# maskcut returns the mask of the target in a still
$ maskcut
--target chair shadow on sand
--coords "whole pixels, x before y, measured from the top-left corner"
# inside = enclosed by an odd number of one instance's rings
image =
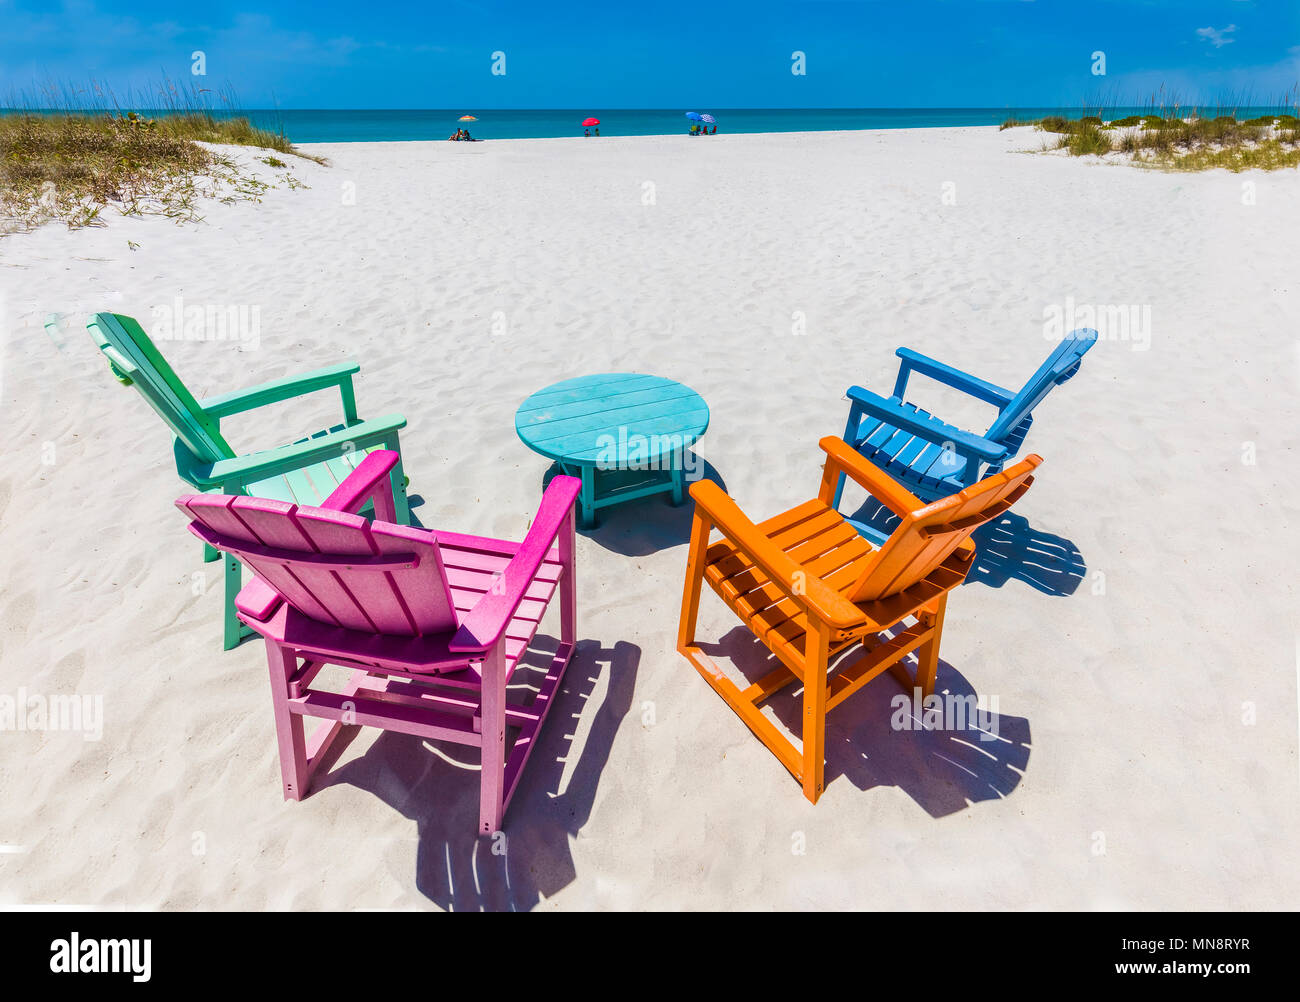
[[[871,681],[827,716],[825,786],[827,792],[841,775],[863,792],[881,786],[898,787],[934,818],[946,817],[979,802],[1006,798],[1016,789],[1027,767],[1032,745],[1028,720],[999,713],[997,699],[989,699],[984,712],[972,712],[977,696],[972,686],[953,666],[940,659],[935,693],[946,701],[942,727],[925,728],[926,721],[915,713],[914,696],[887,672]],[[746,628],[737,626],[716,644],[700,643],[702,650],[752,683],[777,666],[777,658]],[[781,726],[798,741],[802,711],[802,687],[795,683],[765,703]],[[832,669],[846,666],[864,654],[860,646],[832,662]],[[910,656],[905,663],[909,673],[916,668]],[[717,712],[726,712],[720,700]],[[783,768],[773,759],[773,769]]]
[[[573,881],[576,873],[569,845],[589,819],[598,783],[620,724],[631,705],[641,652],[633,643],[617,642],[611,650],[587,639],[578,643],[558,696],[520,780],[504,820],[505,839],[476,835],[479,790],[477,752],[457,745],[437,744],[407,735],[384,731],[363,755],[321,775],[314,793],[343,782],[368,791],[417,824],[416,886],[431,902],[450,911],[529,910]],[[539,636],[519,664],[541,680],[557,647],[555,639]],[[590,726],[586,739],[561,791],[580,716]],[[598,708],[589,703],[602,673],[607,675],[606,693]],[[509,686],[516,695],[529,680],[518,669]],[[337,744],[352,740],[354,727]]]
[[[425,498],[421,495],[412,493],[408,493],[407,501],[410,524],[413,528],[428,529],[419,519],[416,509],[421,507],[426,503]]]
[[[1047,595],[1068,596],[1075,591],[1086,575],[1086,564],[1077,546],[1069,539],[1035,529],[1020,515],[1008,512],[975,530],[971,537],[976,546],[976,557],[964,584],[979,583],[999,588],[1011,580],[1020,581]],[[877,545],[892,532],[899,520],[889,509],[871,499],[849,518],[866,527],[869,538]]]
[[[688,465],[687,493],[681,505],[674,507],[667,493],[632,500],[596,510],[596,527],[585,528],[579,524],[576,531],[613,552],[626,556],[642,556],[689,542],[694,506],[689,494],[690,483],[689,470],[695,463],[699,463],[697,479],[709,479],[725,491],[725,484],[715,467],[694,453],[694,462]],[[554,463],[546,472],[542,481],[542,491],[561,470]]]

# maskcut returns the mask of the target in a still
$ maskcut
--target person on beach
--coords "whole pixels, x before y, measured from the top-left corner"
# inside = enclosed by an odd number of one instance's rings
[[[584,129],[584,137],[590,138],[590,130],[588,129]]]
[[[599,138],[600,134],[599,129],[597,126],[594,131],[594,136]]]

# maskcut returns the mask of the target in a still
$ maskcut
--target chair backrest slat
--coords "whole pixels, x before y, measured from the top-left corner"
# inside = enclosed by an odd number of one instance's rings
[[[302,569],[295,563],[295,572],[310,579],[321,592],[327,593],[334,589],[337,600],[346,611],[351,601],[360,618],[343,623],[351,628],[386,634],[415,635],[420,633],[403,600],[402,592],[391,575],[340,575]],[[299,509],[296,520],[319,552],[371,554],[381,552],[365,519],[360,516],[318,509]],[[425,541],[420,548],[436,552],[436,545]]]
[[[848,597],[853,602],[871,602],[897,594],[925,579],[965,543],[976,529],[1005,512],[1033,483],[1032,473],[1042,461],[1037,455],[1031,455],[1013,466],[955,494],[906,514],[884,544],[868,558],[864,568]]]
[[[310,553],[334,553],[363,559],[373,553],[365,528],[365,520],[358,516],[335,512],[326,513],[334,518],[324,525],[314,524],[312,509],[296,509],[284,514],[254,506],[235,506],[238,513],[258,536],[283,549],[296,549]],[[378,632],[377,624],[367,615],[361,597],[355,595],[345,579],[349,577],[300,561],[286,561],[277,564],[282,574],[287,574],[295,584],[287,590],[276,587],[293,604],[305,612],[313,605],[323,608],[329,614],[321,621],[334,622],[343,627]],[[271,564],[249,553],[249,561],[255,569]],[[285,546],[293,532],[300,536],[297,547]],[[282,530],[285,542],[272,542],[271,534]]]
[[[1001,444],[1048,394],[1053,387],[1072,378],[1081,365],[1081,358],[1097,341],[1097,331],[1090,329],[1078,329],[1067,335],[993,422],[984,437]]]
[[[247,545],[255,551],[258,544],[282,550],[310,551],[310,545],[290,517],[295,505],[268,499],[257,499],[260,503],[256,510],[233,510],[234,497],[226,495],[196,495],[179,499],[178,503],[197,521],[215,532],[216,540],[206,540],[214,547],[234,554],[296,608],[314,620],[337,626],[344,625],[328,604],[317,599],[309,587],[301,582],[290,567],[282,562],[263,559]]]
[[[353,514],[257,498],[216,495],[189,495],[176,502],[198,525],[192,527],[196,534],[218,549],[234,554],[302,614],[316,621],[353,630],[401,636],[423,635],[455,629],[457,620],[436,536],[428,531],[372,522]],[[326,562],[321,556],[343,559]]]
[[[415,544],[420,544],[434,553],[436,573],[430,572],[423,578],[413,576],[402,579],[402,587],[393,586],[391,606],[384,606],[395,619],[399,610],[418,636],[442,632],[458,624],[448,580],[435,533],[418,528],[387,523],[377,522],[371,524],[371,537],[378,553],[388,555],[424,552]],[[434,602],[421,595],[418,588],[434,591],[435,582],[441,601]],[[384,575],[395,586],[397,579],[390,575]]]
[[[196,458],[209,464],[236,454],[221,435],[216,421],[204,412],[183,382],[179,379],[136,320],[123,315],[100,313],[94,316],[88,326],[119,379],[135,387]]]
[[[407,553],[370,555],[362,558],[347,555],[311,554],[299,551],[287,551],[248,542],[246,551],[250,557],[281,562],[295,560],[324,569],[385,572],[393,570],[412,569],[418,565],[419,559],[415,553]],[[198,522],[191,523],[193,533],[214,548],[224,539]]]

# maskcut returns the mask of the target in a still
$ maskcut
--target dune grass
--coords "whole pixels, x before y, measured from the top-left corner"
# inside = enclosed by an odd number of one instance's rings
[[[1084,118],[1073,123],[1063,132],[1060,142],[1060,147],[1066,149],[1074,156],[1089,155],[1101,155],[1111,152],[1113,148],[1112,140],[1102,128],[1100,119]]]
[[[1247,100],[1220,101],[1211,107],[1187,106],[1160,93],[1151,97],[1141,114],[1113,115],[1103,107],[1090,115],[1085,107],[1077,118],[1055,115],[1028,122],[1008,118],[1001,128],[1032,124],[1038,131],[1056,136],[1055,145],[1044,144],[1043,149],[1064,150],[1073,156],[1103,156],[1113,153],[1125,155],[1136,165],[1181,171],[1194,171],[1222,168],[1232,171],[1251,169],[1273,170],[1300,166],[1300,121],[1294,111],[1300,111],[1300,86],[1272,104],[1278,111],[1241,120],[1237,108],[1257,106]]]
[[[1175,171],[1198,171],[1221,168],[1234,172],[1252,169],[1271,170],[1300,167],[1300,145],[1284,143],[1278,140],[1266,140],[1250,146],[1230,146],[1216,149],[1200,148],[1176,155],[1159,156],[1137,162]]]
[[[125,110],[112,94],[97,86],[90,92],[51,87],[10,102],[10,108],[0,112],[0,234],[34,227],[56,219],[72,228],[103,224],[104,211],[112,207],[127,215],[158,214],[180,221],[197,221],[203,199],[256,200],[271,186],[240,170],[233,159],[199,144],[247,146],[324,163],[323,159],[299,152],[283,133],[255,127],[247,117],[214,107],[198,88],[183,90],[167,82],[152,97],[156,111]]]

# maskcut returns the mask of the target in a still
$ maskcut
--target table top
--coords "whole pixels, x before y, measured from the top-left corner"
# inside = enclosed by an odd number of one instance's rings
[[[594,465],[610,457],[610,448],[617,448],[620,459],[650,460],[692,445],[708,428],[709,410],[705,400],[687,386],[662,377],[629,373],[608,373],[568,379],[535,392],[522,403],[516,414],[516,430],[522,442],[545,457],[581,465]]]

